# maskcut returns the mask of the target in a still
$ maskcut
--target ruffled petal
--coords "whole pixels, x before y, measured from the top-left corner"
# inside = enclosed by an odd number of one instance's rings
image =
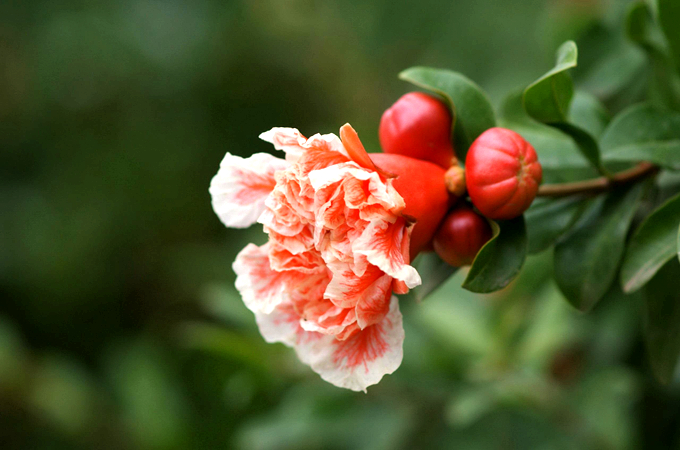
[[[260,134],[260,139],[272,143],[277,150],[283,150],[286,154],[286,161],[295,162],[308,150],[313,149],[338,152],[346,156],[348,156],[346,151],[339,138],[333,134],[316,134],[307,139],[296,128],[276,127],[268,131]]]
[[[343,308],[355,308],[364,295],[372,295],[366,291],[378,288],[375,282],[385,275],[383,271],[372,265],[368,265],[361,276],[356,275],[349,264],[340,262],[334,262],[328,266],[333,274],[332,278],[325,291],[324,297],[330,300],[337,306]]]
[[[357,208],[370,205],[379,205],[383,208],[394,213],[399,213],[404,209],[405,205],[404,201],[400,194],[394,188],[391,180],[383,181],[378,174],[360,167],[355,162],[346,162],[337,164],[311,171],[308,176],[313,189],[318,192],[335,183],[348,179],[352,179],[368,181],[367,188],[369,194],[365,196],[365,200],[360,205],[356,198],[352,199],[355,203],[349,205]],[[356,189],[358,186],[350,186],[351,189]]]
[[[235,285],[248,309],[254,312],[271,313],[275,307],[287,299],[287,289],[289,284],[294,284],[300,275],[294,271],[278,272],[271,269],[269,258],[269,243],[259,247],[253,244],[248,244],[237,256],[232,268],[237,275]]]
[[[280,342],[292,347],[297,343],[300,336],[306,332],[300,326],[300,322],[299,317],[291,303],[284,303],[279,305],[268,314],[257,312],[255,314],[259,330],[266,342],[271,343]]]
[[[212,205],[215,212],[223,223],[228,227],[239,228],[245,228],[255,223],[265,208],[265,200],[275,186],[275,173],[288,167],[288,162],[265,153],[255,154],[246,159],[227,153],[221,162],[219,171],[212,179],[209,190],[212,198]]]
[[[362,294],[355,308],[357,323],[362,330],[381,322],[389,311],[391,294],[392,294],[392,282],[393,278],[387,275],[383,275],[372,283]]]
[[[421,284],[421,279],[416,269],[408,264],[408,249],[410,228],[402,216],[394,224],[383,220],[377,220],[370,223],[364,230],[361,236],[353,242],[353,250],[355,255],[364,255],[370,263],[378,267],[387,274],[405,283],[408,288],[412,288]]]
[[[325,334],[336,336],[344,331],[348,327],[356,322],[356,314],[354,309],[350,309],[340,308],[333,305],[329,306],[320,302],[319,307],[323,314],[313,314],[316,316],[315,320],[310,320],[300,319],[300,326],[307,331],[313,331]]]
[[[337,386],[357,391],[365,391],[368,386],[378,383],[384,375],[392,373],[400,366],[403,355],[403,347],[404,333],[401,315],[396,297],[392,297],[388,313],[382,321],[355,333],[345,340],[341,341],[329,336],[320,339],[304,340],[299,338],[294,346],[300,359],[307,364],[325,380]]]

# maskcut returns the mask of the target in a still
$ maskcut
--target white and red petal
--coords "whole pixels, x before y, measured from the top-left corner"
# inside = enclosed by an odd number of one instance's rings
[[[301,360],[309,364],[314,371],[320,374],[323,379],[337,386],[357,391],[365,391],[368,386],[378,383],[385,374],[391,374],[400,366],[403,355],[403,347],[404,333],[401,315],[396,297],[392,297],[388,313],[382,321],[353,334],[345,340],[338,340],[329,335],[325,338],[309,340],[298,339],[295,345],[296,350]]]
[[[307,349],[315,347],[323,348],[331,345],[335,339],[333,336],[305,330],[301,327],[299,317],[290,303],[285,303],[278,306],[275,310],[268,314],[259,313],[255,313],[257,325],[261,334],[267,343],[275,343],[280,342],[295,349],[298,357],[304,364],[311,365],[311,360],[307,358],[315,353],[312,352],[301,352],[298,348],[303,348]]]
[[[410,226],[406,224],[405,219],[400,217],[394,224],[383,220],[377,220],[370,223],[363,231],[362,235],[352,243],[354,255],[364,255],[369,262],[378,267],[387,274],[405,283],[408,288],[412,288],[421,284],[421,279],[416,269],[409,265],[408,256],[408,246],[410,239]]]
[[[325,274],[325,266],[321,257],[318,252],[308,251],[297,254],[293,254],[287,250],[278,246],[274,246],[269,253],[269,258],[270,266],[274,271],[281,272],[296,272],[312,274],[321,272]]]
[[[332,277],[324,293],[324,298],[331,300],[337,306],[345,308],[355,308],[366,291],[371,288],[378,279],[385,275],[383,271],[373,265],[368,264],[361,276],[357,276],[352,269],[352,266],[348,263],[338,261],[330,263],[328,266],[332,273]]]
[[[306,143],[307,139],[295,128],[282,127],[275,127],[260,134],[259,138],[274,145],[275,149],[283,151],[286,153],[286,161],[294,162],[299,158],[304,151],[303,145]]]
[[[398,213],[404,209],[404,200],[392,185],[391,181],[383,181],[379,174],[360,167],[354,162],[336,164],[309,172],[309,180],[316,193],[335,183],[345,180],[343,184],[350,183],[350,193],[346,200],[360,201],[360,193],[356,190],[359,186],[353,181],[345,181],[351,179],[368,182],[360,187],[365,190],[363,194],[365,201],[358,203],[347,202],[350,207],[360,208],[366,205],[379,204],[387,211]]]
[[[288,284],[293,283],[300,277],[299,273],[291,271],[278,272],[271,269],[269,258],[269,243],[259,247],[253,244],[248,244],[237,256],[232,267],[237,276],[235,286],[240,293],[246,306],[253,312],[270,313],[280,304],[288,298],[287,292]]]
[[[212,205],[215,212],[222,222],[228,227],[245,228],[255,223],[265,208],[265,200],[275,187],[275,172],[286,169],[288,162],[265,153],[255,154],[248,158],[243,158],[227,153],[221,162],[219,170],[212,180],[209,189],[212,199]]]
[[[273,311],[267,314],[258,312],[255,313],[257,323],[261,334],[267,343],[273,343],[280,342],[292,347],[297,343],[300,336],[307,332],[300,327],[300,322],[299,317],[291,303],[281,303]]]
[[[343,332],[349,326],[356,323],[356,313],[354,309],[340,308],[327,301],[325,302],[319,302],[312,306],[305,309],[304,316],[311,316],[308,318],[300,318],[300,326],[307,331],[312,331],[335,336]]]
[[[392,284],[393,278],[388,275],[383,275],[372,283],[362,294],[356,306],[355,311],[358,326],[363,330],[382,321],[389,311],[390,301],[392,293]]]
[[[348,152],[338,136],[332,133],[324,134],[319,134],[317,133],[308,139],[305,145],[306,149],[316,149],[326,151],[331,151],[339,153],[348,158],[349,158]]]
[[[333,134],[316,134],[307,139],[296,128],[276,127],[259,135],[260,139],[272,143],[277,150],[283,150],[286,154],[286,159],[291,162],[295,162],[299,160],[301,156],[309,150],[320,150],[326,153],[330,151],[339,153],[346,157],[348,156],[347,152],[338,137]]]

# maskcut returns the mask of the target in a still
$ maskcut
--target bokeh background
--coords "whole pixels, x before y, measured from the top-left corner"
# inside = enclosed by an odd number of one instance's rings
[[[482,296],[460,290],[461,273],[421,304],[402,301],[407,336],[403,366],[365,394],[344,391],[323,382],[282,345],[266,345],[233,286],[232,260],[246,242],[263,242],[261,230],[225,230],[211,210],[208,185],[226,151],[245,155],[273,149],[256,136],[273,126],[295,126],[306,134],[336,132],[345,121],[354,124],[368,148],[378,149],[377,128],[381,113],[410,87],[396,78],[399,71],[416,64],[452,68],[480,83],[497,106],[508,91],[525,86],[552,66],[554,49],[566,38],[576,39],[582,52],[575,80],[617,110],[617,98],[588,74],[610,70],[620,79],[629,66],[600,63],[614,54],[624,61],[639,57],[626,46],[621,24],[628,2],[596,0],[421,0],[417,2],[346,0],[5,0],[0,3],[0,449],[142,449],[663,449],[680,448],[680,393],[677,387],[662,387],[651,377],[640,337],[639,300],[612,296],[588,316],[571,310],[551,280],[550,253],[530,258],[521,278],[502,293]]]

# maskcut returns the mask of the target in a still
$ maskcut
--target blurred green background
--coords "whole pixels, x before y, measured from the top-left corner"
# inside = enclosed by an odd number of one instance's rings
[[[649,373],[640,336],[639,300],[612,295],[587,317],[571,310],[551,280],[550,254],[530,258],[521,278],[501,294],[482,296],[460,290],[461,273],[420,305],[401,300],[407,334],[402,368],[363,394],[341,390],[321,381],[283,345],[265,345],[233,285],[232,260],[246,243],[265,239],[260,230],[226,230],[211,210],[208,185],[226,151],[243,155],[272,150],[257,134],[274,126],[293,126],[306,134],[334,132],[350,121],[370,149],[378,149],[377,128],[381,113],[410,87],[396,78],[399,71],[415,64],[456,69],[481,84],[497,106],[508,91],[528,84],[552,66],[554,49],[566,38],[578,39],[582,60],[575,80],[601,97],[614,112],[620,105],[587,74],[617,69],[599,64],[608,54],[630,59],[621,28],[627,1],[569,0],[422,0],[415,2],[340,0],[49,0],[0,1],[0,448],[5,449],[643,449],[680,448],[680,390],[658,386]]]

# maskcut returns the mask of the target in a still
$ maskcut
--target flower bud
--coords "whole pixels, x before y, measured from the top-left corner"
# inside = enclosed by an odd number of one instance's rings
[[[507,220],[521,215],[531,204],[536,195],[542,176],[542,169],[534,149],[530,144],[514,131],[502,128],[491,128],[482,133],[473,143],[469,149],[466,159],[466,182],[469,195],[475,207],[485,216],[492,219]]]
[[[393,180],[393,186],[404,199],[405,207],[403,214],[417,221],[411,236],[410,255],[412,260],[421,251],[425,250],[431,241],[438,226],[450,206],[456,199],[449,194],[444,181],[445,171],[440,167],[430,162],[419,160],[396,154],[376,153],[369,155],[379,168],[396,176]]]
[[[492,236],[492,232],[489,224],[486,220],[466,206],[456,208],[447,215],[436,232],[433,242],[434,249],[440,258],[452,266],[457,267],[471,264],[479,251]]]
[[[465,170],[461,167],[456,164],[446,171],[445,177],[445,181],[448,191],[458,197],[462,197],[466,191]]]
[[[426,94],[418,92],[412,92],[404,95],[386,111],[382,116],[379,128],[380,143],[384,153],[399,154],[422,160],[430,161],[446,169],[452,165],[455,155],[451,140],[452,117],[446,105],[439,100]]]

